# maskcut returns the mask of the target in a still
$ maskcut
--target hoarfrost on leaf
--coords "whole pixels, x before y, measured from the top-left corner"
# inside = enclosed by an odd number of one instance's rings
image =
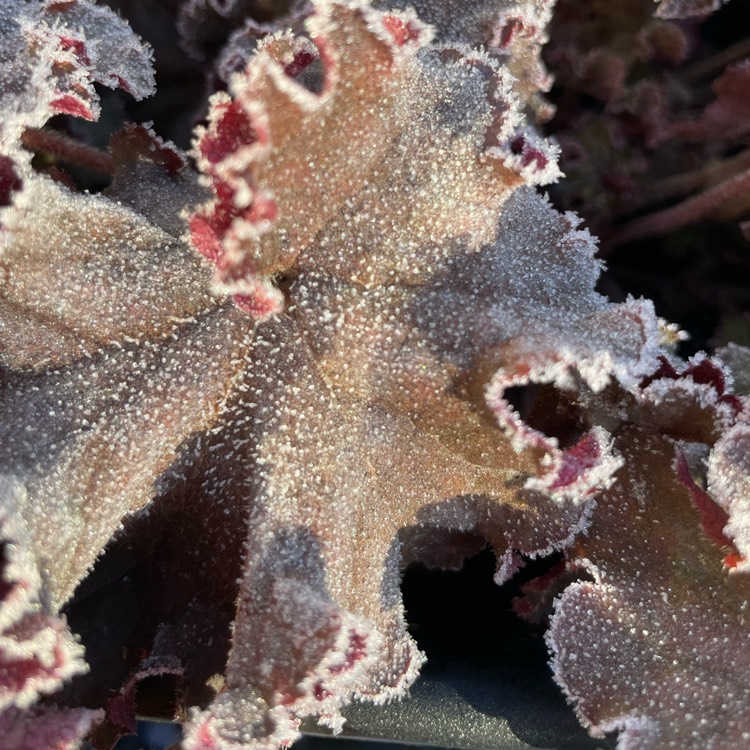
[[[248,543],[225,691],[190,724],[189,747],[235,747],[293,739],[299,718],[312,713],[337,728],[339,707],[356,695],[378,701],[403,694],[422,660],[405,630],[397,587],[402,559],[430,559],[441,529],[476,533],[490,541],[502,561],[509,547],[534,553],[566,545],[585,515],[571,507],[546,515],[544,495],[522,486],[537,472],[532,449],[517,454],[487,412],[482,387],[497,368],[532,366],[521,342],[545,340],[558,355],[558,379],[566,383],[580,351],[598,364],[580,368],[598,389],[611,379],[632,383],[655,366],[656,321],[648,304],[610,305],[592,290],[598,271],[590,238],[523,184],[556,177],[552,150],[525,137],[511,78],[490,57],[457,45],[429,46],[427,32],[412,14],[377,13],[363,3],[320,2],[308,24],[314,44],[288,35],[271,37],[232,84],[233,97],[217,94],[208,126],[194,146],[215,197],[191,219],[192,241],[218,268],[216,288],[228,292],[259,321],[241,397],[230,410],[216,450],[233,454],[239,435],[250,435],[244,474],[253,479]],[[363,617],[372,629],[354,628],[362,653],[344,682],[332,681],[333,640],[310,655],[295,648],[296,625],[315,599],[340,612],[335,618]],[[605,482],[618,464],[603,458],[566,463],[567,482],[595,473],[586,489]],[[320,54],[325,69],[322,92],[309,91],[294,78]],[[285,308],[269,303],[272,279],[282,279]],[[579,348],[569,355],[559,343],[568,339]],[[598,431],[602,454],[606,454],[606,433]],[[418,529],[434,526],[433,538]]]
[[[67,687],[63,704],[98,705],[110,694],[106,722],[120,731],[131,718],[134,685],[148,673],[178,674],[189,717],[184,744],[188,750],[255,750],[293,742],[306,716],[340,731],[343,708],[355,698],[380,703],[406,694],[424,659],[407,630],[399,588],[401,570],[412,561],[457,566],[462,555],[450,539],[482,539],[497,554],[496,582],[511,576],[520,557],[576,547],[594,582],[573,584],[561,597],[552,627],[556,675],[595,731],[625,725],[625,737],[651,743],[677,715],[660,658],[647,671],[649,691],[668,693],[644,709],[611,650],[613,680],[591,688],[575,631],[608,637],[622,611],[659,620],[665,640],[622,632],[625,653],[669,654],[676,670],[710,687],[714,665],[727,666],[729,720],[712,692],[705,725],[688,718],[679,733],[717,731],[734,740],[745,722],[747,674],[740,662],[724,665],[725,642],[704,641],[713,627],[743,637],[743,576],[722,571],[722,554],[740,570],[748,541],[741,493],[747,463],[732,450],[744,439],[743,403],[726,390],[725,372],[700,356],[682,369],[663,350],[653,306],[639,299],[613,305],[594,290],[600,268],[594,242],[573,214],[559,214],[534,188],[558,178],[557,151],[526,123],[526,113],[541,113],[547,81],[538,57],[551,7],[549,2],[417,3],[317,0],[302,34],[278,31],[266,36],[226,90],[212,96],[206,125],[196,131],[193,151],[200,177],[177,150],[145,127],[129,125],[112,140],[113,184],[100,196],[78,194],[34,172],[20,145],[24,129],[41,127],[55,110],[96,117],[93,81],[120,85],[140,97],[152,86],[147,55],[116,16],[83,0],[12,4],[0,13],[3,106],[17,114],[0,128],[3,305],[0,309],[0,470],[10,476],[2,535],[24,541],[6,561],[6,595],[0,613],[15,612],[12,568],[22,557],[29,581],[44,580],[44,594],[28,604],[43,619],[40,642],[62,642],[67,661],[10,692],[0,734],[10,725],[24,750],[57,720],[63,748],[99,717],[93,712],[28,706],[82,667],[80,650],[57,613],[63,605],[79,624],[93,671]],[[99,632],[99,619],[122,625],[121,642]],[[514,389],[540,395],[528,410],[513,402]],[[702,457],[711,450],[708,491],[698,484]],[[134,607],[106,601],[108,586],[114,586]],[[1,637],[19,650],[29,644],[4,630]],[[671,464],[677,447],[687,467],[682,474]],[[240,7],[192,2],[187,9]],[[674,609],[690,613],[685,632]]]
[[[3,118],[0,122],[0,153],[17,157],[24,128],[39,128],[55,113],[65,113],[93,120],[99,115],[98,96],[93,88],[95,82],[114,88],[122,88],[138,99],[153,93],[154,81],[148,53],[124,21],[108,8],[95,6],[90,0],[6,0],[0,8],[0,99],[3,109]]]
[[[22,483],[12,476],[0,474],[0,554],[2,561],[0,568],[0,737],[8,750],[30,750],[41,747],[75,748],[100,716],[100,712],[83,709],[57,709],[49,707],[31,707],[42,696],[56,692],[71,677],[86,671],[82,647],[75,640],[63,620],[49,604],[38,563],[28,548],[28,531],[19,507],[25,493]]]
[[[727,514],[727,523],[723,530],[732,541],[740,554],[740,559],[736,567],[737,571],[747,572],[750,566],[750,425],[746,420],[742,420],[724,433],[714,447],[709,459],[707,480],[709,493]]]
[[[747,537],[731,524],[722,529],[722,504],[740,520],[747,512],[740,502],[734,508],[715,480],[709,480],[710,497],[694,480],[705,482],[705,467],[700,459],[712,445],[709,474],[733,458],[727,446],[738,446],[737,435],[745,421],[736,398],[724,391],[723,371],[714,363],[700,358],[678,372],[667,363],[631,395],[621,395],[617,407],[622,423],[614,432],[615,444],[625,460],[614,485],[600,496],[572,564],[587,568],[594,581],[571,584],[559,597],[548,636],[555,677],[575,706],[582,721],[597,737],[618,730],[618,748],[721,748],[743,744],[750,724],[750,648],[748,644],[747,601],[750,591],[741,553]],[[725,480],[738,497],[746,480],[742,474],[744,453]],[[716,441],[728,418],[727,408],[738,422]]]
[[[376,13],[363,3],[327,13],[324,5],[308,22],[314,45],[289,35],[271,37],[232,84],[234,99],[221,92],[214,97],[208,129],[199,133],[195,146],[199,167],[209,176],[215,198],[190,220],[194,244],[218,266],[216,289],[237,295],[238,302],[261,320],[280,309],[283,301],[269,277],[294,269],[343,276],[364,286],[417,279],[432,262],[456,250],[448,240],[461,237],[468,252],[492,240],[498,208],[518,184],[545,182],[558,177],[554,150],[530,132],[524,133],[508,73],[483,53],[429,45],[430,31],[416,17]],[[321,55],[325,68],[324,88],[318,95],[293,79]],[[337,227],[348,225],[351,244],[343,258]],[[413,250],[429,243],[429,252],[417,262]]]
[[[656,11],[656,15],[662,18],[675,19],[688,18],[696,16],[706,16],[720,9],[729,0],[655,0],[660,3]]]

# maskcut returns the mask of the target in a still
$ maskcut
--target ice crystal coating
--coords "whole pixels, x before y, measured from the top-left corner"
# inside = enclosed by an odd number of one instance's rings
[[[24,496],[24,487],[16,478],[0,474],[0,554],[2,561],[0,568],[0,739],[8,750],[27,750],[42,747],[76,748],[100,713],[83,709],[61,710],[47,707],[28,710],[40,696],[54,693],[71,677],[86,671],[82,646],[75,641],[64,620],[56,615],[48,601],[37,563],[28,548],[28,533],[18,507]]]
[[[118,733],[133,725],[135,685],[144,674],[175,674],[189,712],[185,750],[259,750],[290,744],[307,716],[339,731],[344,707],[353,700],[385,701],[405,695],[424,658],[407,631],[399,587],[401,570],[412,561],[456,567],[465,551],[486,542],[496,554],[499,585],[515,573],[521,557],[572,548],[594,581],[570,586],[559,600],[550,635],[557,678],[595,733],[622,727],[621,747],[703,747],[722,740],[740,744],[747,729],[746,521],[745,404],[728,391],[724,369],[702,356],[681,367],[660,348],[659,324],[648,301],[611,304],[594,290],[600,268],[592,239],[572,214],[559,214],[533,188],[559,176],[555,151],[524,120],[544,86],[538,56],[551,6],[547,1],[418,5],[437,28],[396,2],[317,0],[304,34],[271,33],[210,105],[207,124],[196,132],[194,152],[202,183],[177,149],[144,126],[128,126],[112,140],[113,183],[103,196],[81,195],[34,173],[19,147],[24,128],[40,126],[54,110],[96,116],[91,80],[125,84],[139,96],[151,85],[146,55],[112,13],[77,0],[13,4],[2,12],[3,105],[19,113],[0,134],[3,305],[0,309],[0,469],[5,475],[0,532],[7,541],[0,615],[0,670],[13,680],[0,721],[0,736],[7,746],[72,745],[99,714],[30,705],[81,668],[80,649],[57,614],[62,606],[79,624],[94,672],[67,688],[64,705],[107,705],[105,727]],[[52,643],[63,662],[40,658],[15,670],[18,655]],[[113,79],[93,38],[119,41]],[[242,2],[189,3],[232,14]],[[623,654],[645,661],[641,684]],[[33,30],[48,47],[26,46],[25,29]],[[110,585],[137,607],[106,600]],[[29,610],[43,619],[19,636]],[[603,663],[612,677],[590,680]],[[98,619],[122,627],[102,634]],[[76,28],[68,43],[55,33]]]
[[[723,530],[736,546],[742,558],[736,566],[737,570],[745,572],[750,568],[750,426],[746,420],[738,423],[724,433],[716,444],[710,456],[708,470],[708,491],[715,500],[727,513],[727,523]]]
[[[504,560],[508,545],[531,552],[561,546],[578,523],[571,508],[548,529],[536,504],[544,497],[533,489],[501,490],[536,473],[530,452],[517,455],[484,413],[482,379],[499,367],[531,367],[531,349],[546,340],[556,359],[554,381],[567,386],[574,365],[599,389],[613,376],[628,384],[652,369],[657,324],[648,305],[613,306],[591,291],[598,271],[590,238],[529,189],[512,189],[556,175],[551,151],[522,132],[511,79],[490,58],[457,46],[427,47],[427,33],[413,14],[376,13],[363,3],[320,2],[308,26],[326,67],[322,93],[316,94],[294,80],[300,61],[312,62],[319,53],[307,41],[285,36],[272,37],[233,84],[234,97],[215,96],[210,124],[194,147],[217,197],[191,220],[193,242],[218,266],[220,288],[241,296],[241,306],[260,320],[249,357],[253,362],[216,450],[232,452],[239,424],[251,430],[248,476],[252,476],[254,503],[226,690],[190,723],[189,748],[265,746],[293,738],[298,718],[312,713],[336,729],[341,705],[353,694],[378,700],[404,693],[421,660],[406,632],[397,589],[400,559],[429,559],[434,542],[416,528],[426,525],[485,536]],[[605,458],[606,435],[599,429],[596,445],[575,446],[567,456],[565,483],[590,474],[587,489],[606,481],[618,464]],[[312,608],[333,621],[303,652],[296,624]],[[274,303],[271,275],[284,278],[285,313]],[[371,583],[355,586],[351,576],[365,576]],[[369,560],[367,572],[359,570],[357,559]]]
[[[516,451],[486,410],[482,386],[527,329],[537,337],[586,339],[595,359],[618,341],[618,357],[599,366],[599,379],[635,377],[649,358],[654,324],[650,310],[611,306],[591,291],[598,269],[590,239],[529,189],[514,193],[518,186],[556,177],[555,152],[524,127],[510,75],[488,56],[458,45],[428,47],[429,31],[413,13],[376,12],[364,3],[320,2],[308,28],[315,43],[285,35],[271,37],[232,86],[236,97],[216,95],[208,128],[199,134],[195,151],[216,197],[191,219],[192,239],[218,269],[220,282],[252,316],[205,295],[205,265],[178,244],[180,195],[198,194],[168,149],[144,131],[131,131],[115,143],[116,178],[109,197],[76,196],[40,178],[13,203],[4,257],[8,279],[5,360],[3,466],[23,479],[27,499],[20,511],[33,530],[30,548],[45,553],[53,603],[63,604],[125,516],[175,492],[192,465],[204,466],[195,492],[228,515],[222,523],[247,523],[244,568],[224,691],[190,723],[187,747],[267,746],[293,740],[300,717],[315,714],[335,729],[341,725],[340,708],[355,695],[376,700],[402,695],[423,659],[406,631],[398,588],[402,560],[438,559],[444,533],[476,533],[492,544],[502,562],[513,548],[533,554],[565,546],[584,522],[586,511],[572,507],[549,514],[545,496],[523,486],[536,471],[536,458]],[[38,224],[45,225],[64,277],[28,250],[43,246]],[[320,56],[325,80],[320,94],[303,87],[304,71]],[[195,436],[215,430],[207,443],[215,461],[204,465]],[[611,333],[586,330],[591,319],[612,320]],[[574,361],[561,350],[558,381]],[[159,185],[159,208],[144,187]],[[590,468],[583,458],[569,479]],[[500,564],[498,582],[512,572]],[[73,311],[85,299],[83,317]]]
[[[663,18],[676,19],[693,17],[694,16],[706,16],[720,9],[729,0],[657,0],[659,5],[656,11],[656,15]]]
[[[724,392],[723,373],[715,364],[701,358],[678,373],[666,362],[656,376],[619,404],[622,427],[614,432],[615,443],[625,459],[614,486],[599,498],[573,564],[586,567],[594,581],[569,585],[557,602],[548,640],[553,652],[552,666],[557,680],[575,704],[580,718],[596,736],[619,730],[618,748],[720,748],[744,744],[750,735],[750,654],[746,606],[750,590],[747,576],[737,572],[747,564],[729,546],[747,541],[739,529],[723,526],[721,503],[727,501],[715,479],[708,484],[716,501],[693,483],[690,472],[706,472],[701,460],[721,432],[716,428],[737,418],[738,401]],[[737,433],[745,422],[741,420],[714,445],[709,470],[740,494],[746,479],[741,475],[744,456],[732,455],[730,446],[742,451]],[[728,506],[738,520],[748,515],[745,507],[734,507]],[[687,461],[685,456],[693,454],[698,460]]]
[[[63,230],[77,225],[76,207],[85,211],[86,201],[73,206],[65,191],[46,183],[31,171],[29,155],[20,148],[25,129],[41,127],[53,113],[67,113],[93,120],[99,112],[94,83],[123,88],[139,99],[153,91],[153,77],[147,53],[125,23],[112,12],[83,0],[20,2],[11,0],[0,7],[0,177],[2,306],[0,310],[0,355],[4,367],[25,368],[67,359],[61,352],[70,346],[74,357],[86,349],[87,343],[76,339],[84,331],[73,322],[80,313],[82,285],[74,283],[81,265],[97,261]],[[35,495],[28,481],[29,464],[5,463],[0,488],[0,537],[3,546],[2,597],[0,604],[0,712],[0,736],[3,746],[20,750],[35,747],[75,748],[101,714],[96,711],[31,706],[41,695],[54,692],[72,677],[86,671],[82,650],[56,612],[62,600],[55,597],[66,574],[50,575],[53,543],[61,529],[71,529],[63,498],[55,496],[47,506],[28,512]],[[38,446],[30,451],[18,429],[8,438],[12,411],[26,425],[21,415],[30,404],[13,401],[12,375],[4,371],[3,401],[14,405],[3,413],[3,453],[6,457],[22,442],[31,461],[43,460]],[[35,210],[43,206],[50,211],[58,264],[50,263],[49,227]],[[62,569],[68,570],[70,552],[82,539],[80,534],[64,534]],[[68,584],[75,585],[99,552],[91,548]],[[111,232],[113,227],[87,225],[82,226],[94,234]],[[47,454],[55,452],[54,438],[42,432]],[[88,303],[103,306],[92,283]],[[63,512],[56,520],[46,513],[56,506]],[[54,417],[54,407],[44,408],[43,419]],[[74,271],[69,263],[78,252],[79,267]],[[102,540],[102,544],[119,523],[119,515]],[[96,326],[89,326],[89,336],[100,336]],[[40,514],[49,525],[36,526]],[[52,302],[56,291],[63,293]]]
[[[417,0],[413,3],[406,0],[376,0],[372,5],[383,10],[414,8],[421,19],[435,27],[439,41],[483,46],[491,56],[507,67],[514,79],[514,88],[526,107],[540,121],[548,120],[554,110],[540,95],[550,89],[552,80],[541,60],[541,48],[547,40],[546,32],[556,0]]]
[[[25,492],[22,483],[4,474],[0,479],[2,502],[0,506],[0,535],[3,555],[2,576],[2,599],[0,603],[0,661],[2,668],[0,679],[0,712],[12,707],[26,709],[42,695],[54,692],[72,675],[84,671],[83,650],[73,639],[62,620],[57,618],[45,600],[40,573],[27,547],[29,534],[19,511]]]
[[[0,100],[4,116],[0,124],[0,152],[17,151],[23,130],[28,127],[41,127],[53,113],[65,113],[93,120],[99,115],[98,97],[93,86],[94,82],[115,88],[122,88],[138,99],[153,93],[154,82],[148,54],[125,22],[109,9],[95,6],[88,0],[6,0],[0,8]]]
[[[750,393],[750,348],[736,344],[731,343],[726,346],[721,348],[716,351],[716,357],[719,359],[730,374],[733,384],[734,391],[741,396],[747,397]]]
[[[205,291],[206,271],[188,248],[138,214],[103,197],[74,194],[48,180],[36,179],[20,194],[6,223],[7,241],[0,257],[0,266],[4,280],[3,303],[0,309],[0,363],[19,369],[58,366],[89,355],[127,337],[133,339],[165,337],[180,319],[187,319],[208,309],[212,302]],[[49,265],[50,247],[55,249],[56,266]],[[123,281],[115,287],[108,281],[115,275]]]
[[[169,219],[159,228],[132,209],[105,197],[77,195],[38,177],[15,205],[1,261],[7,278],[1,317],[4,365],[16,371],[6,377],[1,398],[4,416],[0,449],[4,466],[24,477],[28,495],[20,506],[38,557],[46,561],[51,598],[58,606],[66,600],[127,513],[148,504],[156,477],[170,464],[183,440],[195,430],[209,428],[218,413],[227,382],[237,369],[231,319],[217,320],[216,303],[205,290],[210,275],[204,263],[169,233]],[[128,200],[128,185],[137,182],[138,171],[129,182],[123,173],[118,180],[116,194]],[[225,356],[207,367],[206,356],[219,347]],[[164,175],[163,181],[179,182],[179,176]],[[51,247],[57,260],[52,266],[48,260]],[[86,506],[86,497],[95,498],[95,508]],[[148,193],[140,192],[140,200],[148,206]],[[162,191],[161,209],[168,206]],[[12,425],[26,424],[23,432]]]
[[[190,221],[194,244],[218,265],[217,290],[239,296],[238,301],[261,320],[281,309],[283,298],[268,278],[292,267],[347,276],[366,286],[418,277],[427,259],[416,264],[409,249],[423,244],[427,234],[464,237],[468,251],[491,239],[497,210],[516,185],[549,181],[558,175],[552,150],[531,133],[522,133],[508,74],[487,56],[444,48],[428,49],[429,30],[413,16],[376,13],[363,4],[346,9],[347,21],[319,11],[310,21],[311,36],[322,52],[303,40],[281,35],[270,39],[233,83],[234,99],[220,93],[214,98],[209,127],[199,135],[195,148],[200,168],[209,175],[216,198]],[[295,66],[310,64],[321,53],[325,67],[324,91],[316,95],[294,80]],[[335,215],[351,226],[355,212],[359,216],[344,265],[337,236],[317,237]],[[450,244],[433,245],[430,256],[437,258],[449,251]]]

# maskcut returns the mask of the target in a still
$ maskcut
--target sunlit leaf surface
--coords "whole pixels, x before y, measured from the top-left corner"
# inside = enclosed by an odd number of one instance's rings
[[[289,745],[306,717],[339,731],[344,707],[356,699],[378,704],[405,695],[425,659],[406,629],[400,574],[413,561],[451,569],[486,543],[497,556],[496,583],[508,581],[527,557],[567,550],[569,567],[594,578],[570,584],[558,601],[549,636],[556,677],[592,732],[623,728],[621,747],[703,747],[715,741],[741,744],[748,729],[745,565],[748,548],[744,403],[727,389],[725,371],[702,356],[684,367],[662,346],[669,333],[646,300],[611,303],[594,289],[600,269],[594,241],[573,213],[559,214],[535,188],[558,178],[557,149],[539,136],[526,116],[545,119],[547,76],[538,58],[551,3],[416,3],[319,0],[295,15],[307,31],[271,33],[254,46],[230,41],[231,53],[250,55],[225,90],[211,96],[206,125],[195,130],[193,165],[147,127],[128,125],[111,140],[112,185],[101,196],[78,192],[59,172],[40,173],[20,144],[54,113],[97,117],[96,81],[145,96],[153,85],[148,55],[120,19],[84,0],[13,2],[0,12],[0,97],[9,116],[0,122],[0,367],[3,587],[0,603],[0,737],[19,750],[45,743],[68,748],[97,721],[93,740],[102,747],[133,728],[139,685],[157,677],[171,682],[175,711],[186,720],[185,750],[247,750]],[[63,610],[86,647],[86,667]]]

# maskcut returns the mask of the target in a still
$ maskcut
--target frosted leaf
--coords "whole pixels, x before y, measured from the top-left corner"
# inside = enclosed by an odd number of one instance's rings
[[[185,749],[215,746],[246,747],[255,739],[273,745],[288,742],[294,735],[297,721],[290,715],[291,709],[301,715],[320,715],[320,721],[339,731],[343,723],[338,710],[357,685],[357,680],[372,664],[379,645],[379,638],[366,620],[339,609],[305,582],[291,577],[278,577],[268,593],[269,602],[276,610],[273,619],[267,622],[256,619],[254,640],[259,646],[254,654],[258,667],[247,665],[245,671],[259,671],[264,681],[276,687],[275,705],[260,693],[254,702],[244,695],[238,702],[235,695],[238,687],[230,672],[227,692],[218,697],[207,713],[194,715],[185,745]],[[247,705],[257,709],[251,713],[246,710]]]
[[[291,320],[269,321],[259,328],[251,356],[255,364],[238,389],[250,395],[238,403],[220,437],[218,456],[233,452],[240,435],[250,436],[255,448],[246,453],[244,476],[252,477],[253,497],[243,578],[226,677],[227,689],[190,723],[188,748],[263,747],[294,739],[299,718],[318,714],[328,726],[340,727],[339,708],[357,694],[378,701],[403,695],[423,660],[406,632],[399,590],[401,560],[434,556],[421,537],[410,530],[435,529],[425,536],[434,544],[441,528],[473,532],[489,540],[502,560],[509,545],[533,553],[564,546],[584,518],[572,508],[549,518],[544,497],[517,491],[529,459],[516,455],[496,428],[481,419],[469,402],[450,394],[452,367],[435,356],[394,312],[409,301],[407,290],[378,290],[364,296],[331,280],[307,279],[289,293],[297,303],[289,312]],[[318,337],[317,315],[339,320],[332,339]],[[328,613],[314,618],[321,629],[327,619],[334,623],[308,644],[317,627],[307,619],[316,611]],[[216,494],[232,489],[217,484]],[[288,373],[281,382],[272,373]]]
[[[622,729],[618,748],[719,748],[743,745],[750,727],[748,626],[745,604],[750,592],[745,575],[726,576],[714,546],[703,534],[687,492],[671,474],[672,446],[635,432],[631,449],[626,454],[627,466],[614,489],[599,499],[584,545],[594,583],[573,584],[558,601],[549,638],[556,678],[576,705],[579,716],[595,735]]]
[[[40,750],[40,748],[54,748],[54,750],[79,750],[82,741],[90,731],[92,727],[101,717],[101,712],[87,709],[59,709],[47,706],[40,706],[24,712],[12,709],[0,714],[0,739],[3,743],[4,750]]]
[[[16,478],[0,474],[0,551],[2,555],[0,586],[0,739],[13,735],[10,727],[18,720],[18,711],[28,709],[40,696],[57,691],[67,679],[87,670],[83,658],[83,648],[74,640],[65,623],[49,605],[37,562],[28,547],[30,535],[21,512],[25,496],[24,488]]]
[[[99,116],[98,97],[93,86],[95,82],[114,88],[122,88],[137,98],[148,96],[154,89],[153,73],[148,53],[126,23],[108,8],[95,6],[88,0],[5,0],[0,9],[0,101],[4,114],[0,127],[0,153],[19,151],[21,134],[26,127],[41,127],[53,113],[66,113],[93,120]]]
[[[523,554],[538,555],[569,547],[588,522],[593,491],[609,485],[621,458],[609,448],[615,417],[595,409],[593,396],[622,387],[637,402],[637,385],[657,367],[658,326],[649,303],[610,304],[593,290],[600,267],[591,238],[532,188],[558,176],[554,150],[525,125],[513,78],[494,56],[459,43],[430,44],[430,30],[413,11],[376,12],[367,2],[319,0],[307,27],[313,41],[287,33],[270,36],[226,92],[217,94],[193,148],[212,199],[198,188],[174,149],[144,129],[131,129],[114,141],[114,183],[107,197],[75,196],[40,179],[16,196],[7,238],[8,295],[39,318],[34,337],[21,314],[9,315],[0,408],[0,467],[24,483],[18,511],[30,530],[28,547],[48,576],[51,606],[59,608],[78,588],[70,611],[97,600],[97,580],[123,588],[131,560],[168,562],[148,576],[150,602],[123,644],[90,632],[91,654],[104,654],[89,695],[100,701],[144,668],[169,664],[185,676],[188,695],[200,694],[185,736],[190,750],[250,750],[293,741],[301,719],[313,715],[337,731],[342,707],[356,698],[379,702],[404,695],[424,660],[407,631],[399,589],[402,566],[417,559],[458,566],[466,538],[486,540],[497,556],[497,583],[508,580]],[[561,400],[592,412],[580,440],[570,447],[516,419],[504,397],[520,383],[546,384]],[[186,203],[199,204],[189,217],[194,256],[179,240]],[[210,643],[228,628],[237,602],[229,656]],[[214,297],[207,296],[206,258],[215,266]],[[728,406],[712,422],[718,431],[735,415]],[[224,683],[211,702],[206,692],[222,669]],[[107,606],[103,621],[124,619]],[[310,83],[322,70],[321,89]]]
[[[28,492],[19,509],[29,526],[31,541],[40,560],[44,558],[52,602],[59,607],[65,601],[118,527],[123,516],[148,504],[156,489],[153,484],[178,455],[181,445],[193,432],[211,427],[217,417],[224,395],[238,368],[245,322],[222,313],[221,308],[181,322],[161,341],[122,344],[58,370],[6,376],[0,402],[4,418],[0,431],[0,464],[23,479]]]
[[[736,344],[732,343],[719,349],[715,353],[716,357],[721,361],[730,373],[733,381],[734,391],[742,396],[746,396],[750,395],[750,348]]]
[[[179,239],[185,228],[180,216],[186,201],[203,196],[194,179],[184,175],[184,157],[147,130],[130,125],[112,141],[116,171],[109,197],[75,194],[45,178],[32,175],[8,212],[0,258],[4,284],[0,321],[0,360],[6,369],[0,401],[3,414],[0,443],[0,464],[23,482],[24,492],[18,511],[29,527],[29,546],[46,575],[51,603],[57,608],[67,600],[128,513],[146,506],[157,490],[157,480],[179,455],[184,443],[194,432],[209,429],[217,418],[229,384],[238,369],[248,325],[239,313],[224,315],[206,287],[211,274],[204,261]]]
[[[534,478],[539,470],[539,446],[504,438],[486,409],[483,387],[499,366],[514,374],[526,368],[564,388],[579,375],[595,391],[615,380],[631,387],[656,366],[657,323],[649,304],[612,305],[593,291],[600,265],[593,259],[594,244],[572,215],[561,216],[530,188],[512,188],[550,173],[552,152],[518,139],[512,82],[488,56],[452,47],[427,48],[422,26],[413,14],[375,13],[362,3],[320,3],[309,27],[327,70],[322,94],[305,89],[290,74],[318,56],[310,42],[285,35],[268,40],[227,94],[214,97],[211,121],[194,146],[217,197],[191,220],[193,241],[218,267],[222,288],[239,296],[281,274],[286,310],[273,309],[259,291],[240,304],[260,319],[247,372],[217,440],[215,452],[245,463],[245,482],[216,479],[215,496],[252,494],[246,557],[224,691],[188,727],[189,748],[265,747],[294,739],[300,718],[317,714],[328,726],[340,727],[339,708],[355,696],[381,701],[404,694],[422,660],[406,631],[399,592],[399,572],[405,560],[435,560],[448,532],[474,534],[488,540],[498,555],[498,583],[511,574],[512,549],[534,554],[564,547],[585,523],[586,508],[560,507],[553,515]],[[565,480],[578,499],[607,483],[620,462],[609,456],[606,431],[596,428],[593,442],[566,452]],[[298,631],[311,611],[320,612],[321,637],[304,644]],[[341,680],[342,655],[360,643]]]
[[[688,18],[696,16],[706,16],[720,9],[728,0],[657,0],[659,5],[655,13],[657,17],[672,19]]]
[[[218,265],[216,288],[246,298],[246,307],[261,320],[279,310],[283,300],[269,283],[271,274],[287,273],[291,267],[342,274],[364,285],[417,278],[431,261],[444,257],[453,238],[462,240],[470,251],[492,238],[496,213],[514,187],[524,182],[539,183],[558,177],[553,150],[531,133],[523,133],[507,73],[483,53],[426,47],[430,32],[412,15],[377,14],[362,2],[345,6],[323,2],[307,24],[320,53],[307,40],[286,36],[271,37],[232,84],[233,99],[223,92],[214,96],[208,129],[199,133],[195,148],[200,168],[209,176],[216,198],[191,219],[193,244]],[[323,91],[316,95],[295,80],[301,60],[309,65],[321,53],[326,72]],[[351,244],[346,259],[341,257],[341,230],[349,234]],[[406,249],[419,246],[430,251],[415,263]],[[326,237],[315,236],[326,227]]]
[[[440,42],[468,44],[472,46],[484,46],[492,56],[506,66],[515,79],[514,87],[523,102],[542,122],[553,115],[553,107],[539,96],[551,87],[552,79],[541,60],[541,50],[547,39],[546,30],[552,15],[555,0],[421,0],[412,3],[406,0],[377,0],[373,6],[384,10],[414,8],[421,19],[435,27]]]
[[[572,214],[560,215],[552,209],[531,190],[521,189],[512,196],[499,220],[498,245],[483,258],[483,269],[492,268],[492,273],[478,277],[478,267],[466,262],[446,277],[445,288],[440,291],[442,305],[473,312],[470,330],[461,332],[454,345],[484,360],[481,370],[497,370],[487,389],[487,402],[518,448],[533,448],[540,456],[539,472],[526,486],[557,496],[581,499],[606,483],[621,463],[611,451],[606,431],[596,427],[584,432],[574,445],[562,450],[557,439],[530,428],[505,399],[506,390],[530,384],[552,384],[575,401],[583,391],[600,392],[614,380],[630,389],[642,375],[654,370],[659,349],[657,322],[650,303],[632,300],[622,305],[613,305],[593,290],[599,267],[593,259],[595,244],[587,232],[576,229],[578,221]]]
[[[634,402],[631,406],[635,417],[641,425],[668,432],[680,440],[711,445],[728,429],[734,424],[743,407],[741,399],[732,392],[730,380],[720,361],[699,353],[687,362],[674,365],[662,356],[659,367],[641,383],[633,393]]]
[[[4,244],[0,253],[0,274],[4,280],[0,322],[0,363],[17,368],[36,368],[66,364],[124,339],[162,338],[170,333],[176,324],[208,309],[213,302],[206,288],[210,273],[190,249],[134,211],[100,196],[74,194],[47,179],[31,178],[26,189],[19,194],[5,227]],[[142,188],[140,199],[144,204],[148,188]]]
[[[618,404],[621,427],[614,430],[615,445],[625,460],[613,487],[597,498],[590,525],[581,539],[573,564],[584,566],[594,581],[572,584],[558,599],[548,637],[556,679],[574,704],[580,719],[597,736],[619,730],[618,748],[630,750],[653,748],[723,748],[743,745],[750,733],[750,645],[746,607],[750,589],[742,558],[731,546],[733,540],[740,548],[746,538],[723,526],[722,494],[709,483],[710,497],[691,477],[706,472],[701,457],[737,414],[738,400],[724,391],[723,372],[707,359],[698,359],[678,373],[665,363],[660,373]],[[733,427],[715,444],[713,463],[725,461],[727,440],[740,427]],[[738,494],[744,481],[740,471],[731,477]]]
[[[737,548],[742,558],[736,567],[738,571],[747,572],[750,568],[750,424],[746,421],[741,421],[724,433],[714,447],[709,459],[708,468],[708,492],[727,514],[727,523],[723,530]]]

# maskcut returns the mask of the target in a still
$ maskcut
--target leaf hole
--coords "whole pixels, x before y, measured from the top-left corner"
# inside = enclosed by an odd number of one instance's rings
[[[538,432],[558,440],[560,448],[565,449],[576,445],[590,426],[584,416],[583,410],[572,400],[571,395],[560,390],[549,384],[530,383],[526,385],[507,388],[502,395],[527,425]]]

